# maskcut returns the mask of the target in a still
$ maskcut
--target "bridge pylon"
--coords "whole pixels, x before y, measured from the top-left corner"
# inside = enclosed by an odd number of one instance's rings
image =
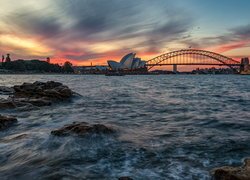
[[[177,64],[173,64],[173,72],[176,73],[178,72],[177,68]]]

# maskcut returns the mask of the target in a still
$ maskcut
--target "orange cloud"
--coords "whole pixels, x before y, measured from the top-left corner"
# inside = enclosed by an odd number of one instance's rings
[[[250,42],[250,40],[246,40],[246,41],[235,42],[224,45],[218,46],[214,48],[207,48],[215,52],[219,53],[223,53],[236,49],[242,48],[247,46]]]

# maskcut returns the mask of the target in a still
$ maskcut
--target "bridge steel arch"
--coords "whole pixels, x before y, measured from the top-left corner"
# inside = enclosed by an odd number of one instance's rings
[[[235,67],[239,67],[241,64],[237,61],[233,59],[220,54],[204,50],[190,49],[183,49],[181,50],[175,51],[163,54],[152,59],[147,61],[146,64],[146,65],[148,68],[148,70],[156,66],[171,65],[222,65],[227,66],[233,69],[235,69]],[[187,56],[189,55],[192,56],[200,56],[206,58],[212,59],[213,62],[207,62],[207,61],[196,63],[188,62],[183,58],[175,58],[177,59],[173,62],[169,60],[176,57]]]

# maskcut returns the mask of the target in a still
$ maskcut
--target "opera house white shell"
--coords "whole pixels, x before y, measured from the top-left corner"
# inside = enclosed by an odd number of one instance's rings
[[[134,70],[142,68],[144,68],[146,64],[146,62],[141,60],[140,58],[135,58],[136,53],[130,53],[126,55],[120,60],[122,61],[118,62],[112,60],[108,60],[107,62],[111,70]]]

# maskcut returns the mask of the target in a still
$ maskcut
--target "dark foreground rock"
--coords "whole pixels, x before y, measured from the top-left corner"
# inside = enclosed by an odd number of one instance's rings
[[[17,119],[14,117],[8,116],[4,116],[0,115],[0,130],[3,130],[8,128],[17,122]]]
[[[52,131],[51,134],[58,136],[62,136],[73,135],[83,136],[89,134],[111,134],[115,132],[112,128],[106,126],[101,124],[95,124],[91,125],[87,123],[83,122],[77,123],[75,121],[75,123],[68,125],[65,126],[57,130]]]
[[[48,106],[55,102],[67,100],[74,96],[74,92],[66,86],[61,83],[52,81],[44,82],[37,82],[39,81],[32,83],[24,83],[21,85],[17,85],[12,88],[9,89],[9,93],[13,94],[8,97],[10,98],[4,99],[0,99],[0,109],[7,109],[19,107],[29,106],[31,105],[40,107],[41,106]],[[0,87],[4,90],[6,88]],[[7,93],[8,87],[6,91]],[[0,91],[1,93],[1,88]]]
[[[31,98],[35,99],[42,98],[53,101],[58,100],[64,100],[69,98],[73,96],[73,91],[66,86],[61,83],[52,81],[45,82],[47,83],[36,81],[38,82],[30,83],[23,83],[23,84],[18,86],[14,86],[14,98]]]
[[[244,162],[244,165],[240,167],[232,167],[228,166],[217,168],[212,171],[214,180],[250,180],[250,159],[246,159]]]

